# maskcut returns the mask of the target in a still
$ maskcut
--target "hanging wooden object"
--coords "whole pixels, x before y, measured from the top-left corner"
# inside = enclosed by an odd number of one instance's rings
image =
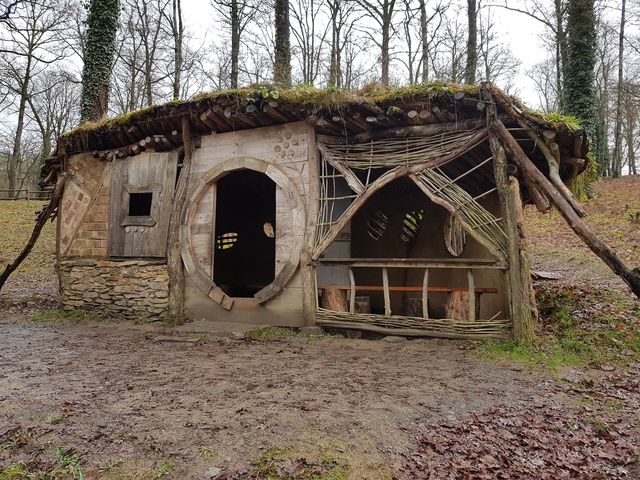
[[[444,224],[444,239],[447,250],[452,256],[457,257],[461,255],[465,247],[467,238],[467,234],[463,226],[455,216],[450,214]]]

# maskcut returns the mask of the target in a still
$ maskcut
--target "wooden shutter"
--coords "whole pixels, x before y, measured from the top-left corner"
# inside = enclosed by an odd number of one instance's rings
[[[165,257],[170,214],[175,186],[178,152],[145,153],[121,160],[114,160],[111,176],[109,242],[109,255],[120,257]],[[137,194],[152,194],[149,215],[130,215],[130,201]]]

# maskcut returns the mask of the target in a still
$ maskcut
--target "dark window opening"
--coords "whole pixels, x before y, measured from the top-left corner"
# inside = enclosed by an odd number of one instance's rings
[[[405,243],[409,243],[416,239],[421,227],[424,216],[424,209],[421,209],[406,213],[403,220],[401,237]]]
[[[384,234],[387,228],[388,224],[388,218],[386,214],[379,210],[369,217],[367,224],[367,231],[370,237],[375,240],[379,240]]]
[[[250,170],[233,171],[217,181],[215,224],[216,239],[213,255],[213,281],[230,297],[252,297],[259,291],[274,281],[275,273],[275,260],[276,224],[275,220],[276,194],[276,184],[267,176],[262,173]]]
[[[216,240],[216,248],[219,250],[225,250],[233,247],[237,241],[238,237],[237,233],[233,232],[228,232],[230,233],[225,233],[218,236]]]
[[[128,216],[150,216],[151,212],[153,193],[151,192],[142,192],[138,193],[129,193],[129,205]]]

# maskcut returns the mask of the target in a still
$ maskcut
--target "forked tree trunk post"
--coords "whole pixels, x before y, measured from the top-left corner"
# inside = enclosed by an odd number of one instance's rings
[[[170,219],[168,235],[167,262],[167,267],[169,279],[169,313],[180,319],[184,318],[185,287],[185,281],[184,268],[181,255],[180,236],[180,228],[183,208],[186,200],[188,183],[194,146],[192,140],[189,119],[185,115],[182,119],[182,137],[184,148],[184,158],[177,186],[175,192]]]
[[[507,251],[509,266],[506,276],[510,315],[513,323],[513,335],[515,340],[525,343],[530,343],[534,336],[534,316],[532,313],[537,309],[531,304],[530,285],[530,272],[527,264],[520,255],[524,248],[523,239],[518,223],[518,207],[519,196],[514,195],[507,171],[507,161],[505,151],[496,134],[490,129],[489,142],[493,157],[494,175],[501,209],[503,226],[507,237]],[[498,121],[496,107],[492,99],[489,84],[484,83],[482,88],[488,101],[487,120],[490,128]]]

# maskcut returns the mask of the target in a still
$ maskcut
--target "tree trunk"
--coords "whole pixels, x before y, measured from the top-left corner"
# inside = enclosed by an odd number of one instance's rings
[[[422,77],[422,83],[428,83],[428,64],[428,34],[427,30],[428,26],[427,18],[426,5],[426,0],[419,0],[420,10],[420,22],[421,44]]]
[[[32,56],[33,52],[29,52],[20,90],[20,95],[18,115],[15,134],[12,151],[9,158],[7,171],[8,177],[8,185],[10,192],[10,198],[17,198],[18,192],[14,191],[18,185],[18,178],[20,166],[22,162],[22,137],[24,130],[26,108],[29,95],[29,87],[31,78]]]
[[[181,95],[181,78],[183,59],[183,39],[184,33],[182,17],[181,0],[173,0],[173,24],[174,46],[174,67],[173,90],[173,99],[178,100]]]
[[[594,137],[594,146],[599,146],[602,139],[597,136],[598,117],[595,102],[594,70],[595,66],[596,32],[594,0],[569,0],[567,23],[569,58],[564,81],[564,90],[566,105],[566,113],[574,115],[582,120],[585,130]]]
[[[237,0],[231,0],[231,12],[230,16],[231,24],[231,62],[230,85],[232,89],[238,88],[239,53],[240,51],[240,21],[238,9],[238,4]]]
[[[563,0],[554,0],[555,14],[556,26],[555,24],[556,60],[556,84],[559,110],[564,111],[565,104],[563,78],[565,78],[568,61],[567,35],[565,27],[565,14],[563,6]]]
[[[182,217],[182,212],[186,199],[194,145],[189,121],[187,117],[182,117],[182,137],[184,149],[184,155],[182,167],[175,191],[170,215],[169,228],[167,239],[167,268],[169,275],[169,313],[181,321],[184,316],[185,292],[185,281],[184,268],[181,254],[180,233],[180,228]]]
[[[472,84],[476,82],[477,56],[477,0],[467,0],[468,31],[467,50],[467,55],[465,71],[465,83]]]
[[[381,56],[381,83],[385,86],[389,86],[389,67],[390,59],[389,54],[390,32],[390,19],[385,12],[384,15],[382,29]]]
[[[622,172],[622,112],[624,83],[623,68],[625,29],[626,0],[622,0],[621,11],[621,19],[619,37],[618,66],[617,96],[616,101],[616,112],[615,123],[614,142],[613,165],[612,173],[614,177],[620,176]]]
[[[289,0],[275,0],[275,44],[274,67],[274,83],[284,87],[291,87],[291,62],[290,39]]]
[[[113,61],[120,8],[120,0],[91,0],[89,6],[89,12],[87,20],[87,33],[82,81],[81,114],[81,122],[98,120],[107,114],[109,88]]]

